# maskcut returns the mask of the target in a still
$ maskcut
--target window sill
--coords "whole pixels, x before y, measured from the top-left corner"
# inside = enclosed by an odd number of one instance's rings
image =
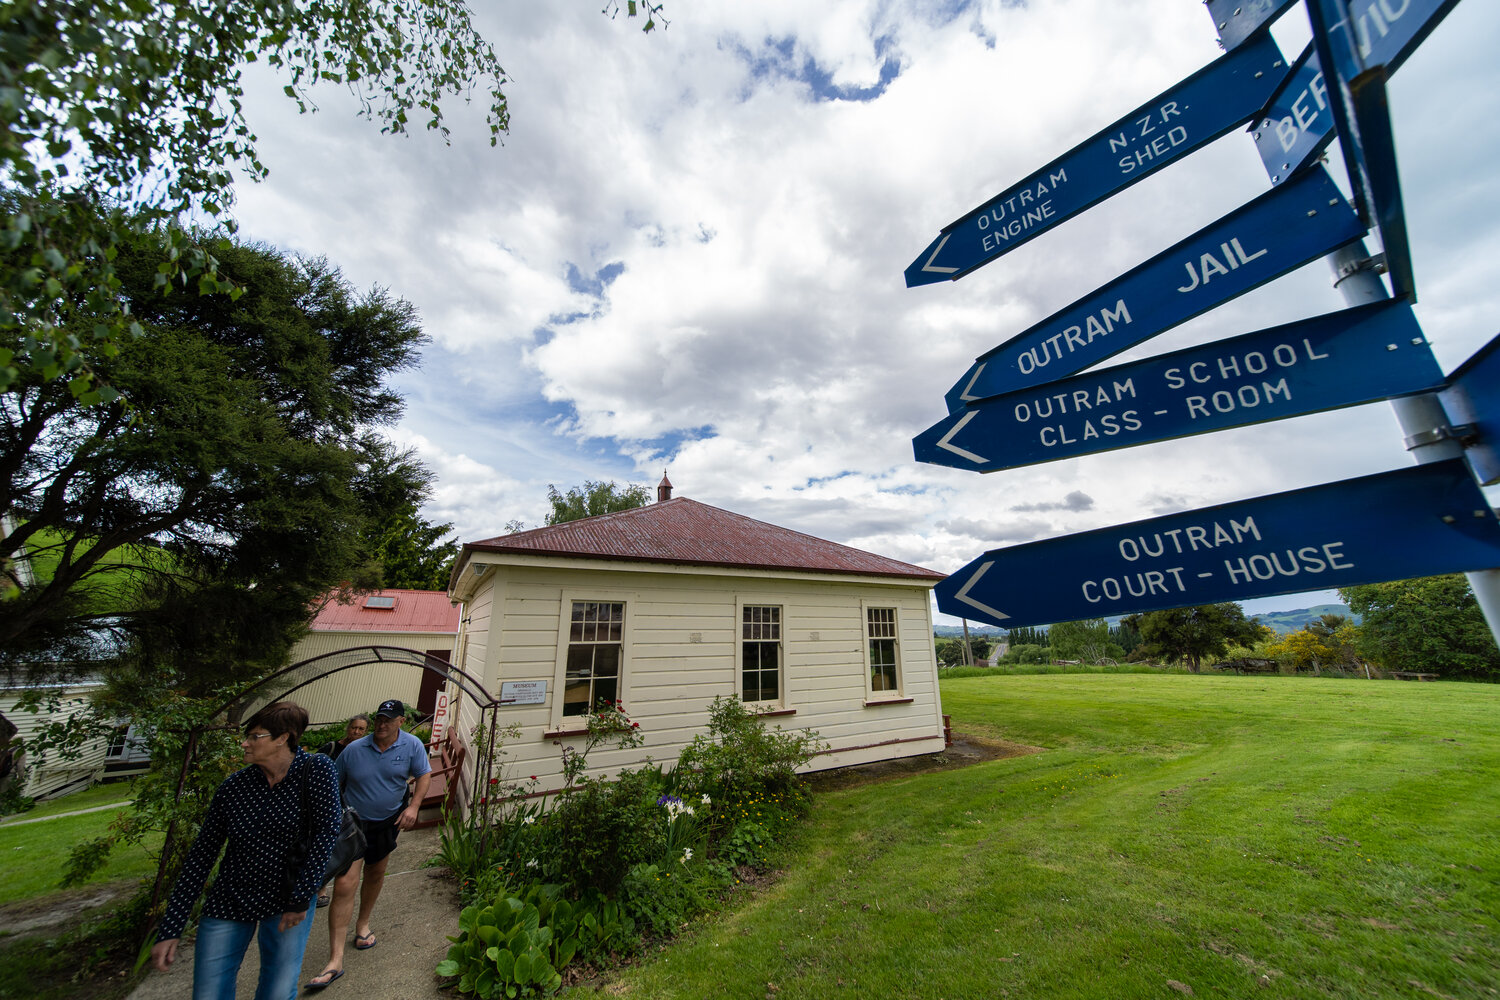
[[[562,729],[543,732],[542,737],[544,739],[563,738],[581,736],[586,736],[589,731],[585,728],[577,729]]]
[[[900,697],[896,698],[892,698],[873,700],[867,699],[864,703],[864,707],[876,707],[888,705],[908,704],[913,703],[915,699],[912,697]]]
[[[795,708],[780,708],[776,709],[757,710],[752,709],[755,716],[761,718],[791,716],[795,715],[797,711]]]

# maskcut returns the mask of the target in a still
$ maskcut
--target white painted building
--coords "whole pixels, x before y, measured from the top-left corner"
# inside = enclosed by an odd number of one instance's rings
[[[672,496],[664,477],[656,504],[466,544],[457,560],[448,595],[464,604],[455,663],[502,699],[499,724],[519,723],[523,736],[505,746],[507,778],[537,776],[541,793],[561,787],[559,741],[578,741],[590,705],[618,698],[647,740],[643,749],[591,756],[591,773],[638,764],[645,755],[669,764],[695,735],[706,732],[708,706],[716,695],[736,695],[786,729],[814,729],[830,748],[807,767],[814,770],[941,751],[945,743],[932,637],[930,590],[943,574]],[[459,730],[467,739],[479,721],[479,710],[454,692]]]
[[[309,633],[294,646],[288,662],[295,663],[332,653],[378,646],[407,648],[447,662],[459,628],[460,611],[442,591],[387,589],[371,593],[329,598],[311,620]],[[372,711],[381,701],[398,698],[408,706],[409,722],[432,714],[441,680],[438,674],[401,662],[374,662],[334,674],[291,692],[287,697],[308,709],[313,725],[339,721],[359,713]]]

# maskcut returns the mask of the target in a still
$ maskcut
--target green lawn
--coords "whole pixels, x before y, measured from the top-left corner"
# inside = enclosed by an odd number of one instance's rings
[[[130,798],[130,786],[125,783],[110,783],[44,803],[0,824],[0,905],[47,896],[60,890],[60,881],[71,847],[104,834],[117,811],[106,810],[17,825],[21,821],[125,801]],[[155,862],[142,847],[117,850],[108,863],[88,884],[138,878],[155,872]]]
[[[944,707],[957,729],[1043,747],[1043,753],[819,795],[809,829],[773,890],[698,925],[648,963],[623,972],[615,989],[633,997],[916,997],[931,998],[1340,997],[1488,997],[1500,990],[1500,686],[1273,677],[1101,674],[967,678],[943,682]]]

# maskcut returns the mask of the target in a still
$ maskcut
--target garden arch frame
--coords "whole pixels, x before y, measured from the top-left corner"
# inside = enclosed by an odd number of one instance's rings
[[[207,720],[190,728],[176,791],[179,800],[189,772],[196,760],[201,734],[213,730],[234,729],[265,706],[290,698],[295,692],[330,676],[375,663],[404,664],[440,675],[445,684],[456,685],[462,694],[472,700],[479,711],[480,729],[489,731],[486,746],[494,747],[501,700],[490,693],[478,679],[453,664],[418,650],[395,646],[367,645],[333,651],[289,665],[241,689],[207,715]],[[485,753],[475,760],[470,800],[475,801],[490,777],[494,765],[493,754]],[[152,897],[153,912],[161,899],[166,866],[175,826],[168,824]]]

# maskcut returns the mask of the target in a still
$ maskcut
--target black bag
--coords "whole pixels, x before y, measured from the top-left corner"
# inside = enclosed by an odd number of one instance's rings
[[[316,889],[320,890],[335,878],[346,873],[355,861],[364,856],[367,844],[358,813],[352,806],[345,806],[342,813],[338,837]],[[288,912],[297,911],[305,901],[293,899],[297,882],[312,847],[314,837],[305,765],[299,779],[301,802],[301,836],[287,852],[282,891],[284,904],[292,908]]]

